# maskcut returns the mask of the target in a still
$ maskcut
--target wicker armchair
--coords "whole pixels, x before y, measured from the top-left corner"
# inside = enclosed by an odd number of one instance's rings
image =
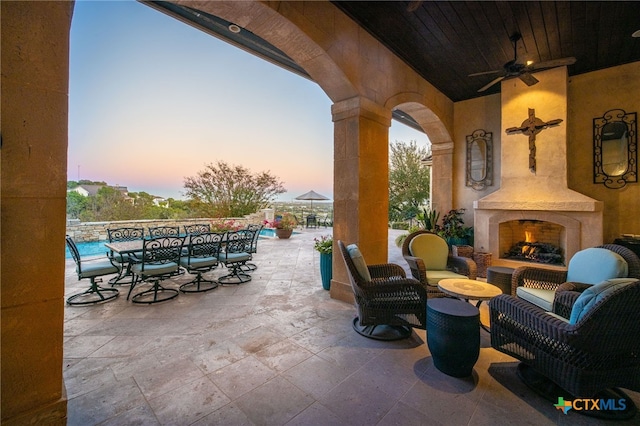
[[[437,235],[428,231],[420,230],[408,235],[404,241],[402,247],[402,254],[409,266],[413,277],[421,282],[425,286],[429,298],[446,296],[437,287],[438,280],[446,278],[462,278],[477,279],[477,267],[475,262],[469,258],[458,256],[454,256],[450,254],[445,240]],[[429,265],[433,260],[415,256],[411,249],[413,239],[424,235],[426,235],[433,239],[433,242],[441,247],[439,257],[443,258],[434,262],[446,264],[446,269],[435,269]]]
[[[412,333],[412,327],[426,329],[426,305],[427,297],[426,290],[418,280],[407,278],[404,270],[401,266],[394,264],[365,265],[363,259],[360,267],[365,267],[370,275],[370,280],[364,278],[356,266],[354,260],[342,241],[337,241],[338,246],[346,266],[353,291],[358,315],[353,321],[353,330],[366,337],[381,340],[395,340],[409,337]]]
[[[565,294],[561,295],[557,292],[572,291],[581,291],[587,288],[595,282],[581,283],[566,283],[570,271],[553,270],[536,267],[526,266],[516,269],[512,277],[512,290],[511,294],[518,294],[518,287],[524,287],[542,290],[549,293],[546,297],[549,304],[553,303],[553,308],[544,304],[537,304],[549,311],[553,311],[567,318],[574,301],[580,294]],[[606,249],[619,255],[626,261],[628,270],[627,277],[640,278],[640,260],[634,252],[627,248],[619,245],[611,244],[605,244],[595,248]],[[606,277],[600,277],[597,281],[608,278]],[[571,262],[568,267],[571,268]]]
[[[506,295],[497,296],[489,302],[491,326],[491,347],[522,361],[518,369],[519,376],[530,386],[541,393],[546,389],[548,398],[556,403],[558,396],[568,397],[567,393],[573,396],[589,398],[602,395],[607,389],[620,387],[640,391],[640,302],[640,281],[630,278],[624,285],[593,299],[593,304],[572,323],[514,296]],[[553,388],[554,383],[562,389]]]

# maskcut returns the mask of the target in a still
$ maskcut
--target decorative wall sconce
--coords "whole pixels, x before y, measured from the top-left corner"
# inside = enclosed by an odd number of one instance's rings
[[[637,170],[637,113],[628,113],[620,109],[614,109],[606,112],[603,117],[593,118],[594,144],[594,183],[602,183],[608,188],[619,189],[630,183],[638,181]]]
[[[487,186],[493,185],[493,152],[492,133],[479,129],[474,131],[471,135],[466,135],[466,185],[476,190],[482,190]]]

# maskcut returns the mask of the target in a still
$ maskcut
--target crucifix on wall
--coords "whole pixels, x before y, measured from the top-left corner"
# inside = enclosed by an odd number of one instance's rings
[[[520,133],[529,136],[529,168],[531,172],[535,173],[536,169],[536,147],[535,143],[537,134],[543,130],[553,126],[559,125],[564,120],[560,119],[552,120],[545,122],[535,116],[535,109],[528,108],[528,118],[524,121],[522,123],[520,127],[506,128],[506,133],[510,135]]]

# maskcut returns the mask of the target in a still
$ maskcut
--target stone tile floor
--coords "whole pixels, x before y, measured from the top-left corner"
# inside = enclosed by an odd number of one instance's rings
[[[127,287],[121,287],[121,297],[102,305],[66,308],[64,326],[64,379],[68,395],[68,425],[491,425],[602,424],[606,423],[568,411],[567,416],[524,386],[515,375],[517,361],[490,348],[489,334],[481,330],[481,350],[472,377],[460,379],[447,376],[434,367],[423,330],[415,330],[412,338],[397,342],[380,342],[364,338],[352,331],[353,305],[331,299],[320,283],[318,253],[313,250],[313,238],[331,233],[331,229],[302,230],[289,240],[261,239],[254,259],[258,267],[250,283],[223,286],[203,294],[181,294],[177,299],[156,305],[134,305],[126,300]],[[66,297],[86,288],[86,282],[78,283],[72,260],[66,263]],[[407,267],[393,241],[400,231],[390,231],[389,260]],[[639,414],[635,419],[615,424],[640,424]],[[188,274],[174,280],[176,286],[189,279]],[[636,404],[640,406],[640,393],[630,393]],[[210,274],[220,276],[222,268]]]

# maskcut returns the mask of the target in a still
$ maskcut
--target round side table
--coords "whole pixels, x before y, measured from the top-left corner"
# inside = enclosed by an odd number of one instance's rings
[[[487,268],[487,282],[496,286],[501,289],[503,294],[507,294],[512,295],[511,280],[515,269],[507,267],[491,266]]]
[[[455,377],[466,377],[470,375],[479,356],[480,344],[479,309],[473,305],[457,299],[447,298],[434,298],[427,301],[427,344],[432,356],[436,368],[445,374]]]

